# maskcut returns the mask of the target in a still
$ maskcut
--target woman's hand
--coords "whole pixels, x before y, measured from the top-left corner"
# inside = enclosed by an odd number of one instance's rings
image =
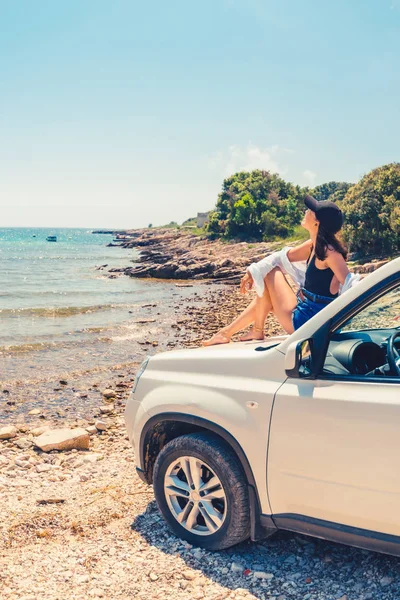
[[[240,292],[241,294],[245,294],[253,287],[254,281],[252,276],[249,272],[245,272],[247,273],[242,277],[240,285]]]

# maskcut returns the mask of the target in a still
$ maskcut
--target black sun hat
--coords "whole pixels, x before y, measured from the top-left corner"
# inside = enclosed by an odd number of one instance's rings
[[[304,201],[306,206],[315,213],[316,218],[326,231],[334,234],[338,232],[343,225],[343,221],[344,221],[342,212],[336,204],[330,201],[318,201],[310,195],[306,195]]]

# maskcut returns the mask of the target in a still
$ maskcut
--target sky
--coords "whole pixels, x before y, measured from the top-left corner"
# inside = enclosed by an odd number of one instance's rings
[[[0,0],[0,226],[131,228],[181,221],[214,207],[224,178],[239,170],[258,168],[270,170],[297,184],[313,186],[331,180],[355,182],[372,168],[400,159],[400,0],[202,0],[128,0]]]

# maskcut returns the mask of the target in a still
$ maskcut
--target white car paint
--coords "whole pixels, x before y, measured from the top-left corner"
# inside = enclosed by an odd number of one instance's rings
[[[142,469],[138,447],[142,430],[149,418],[170,412],[197,416],[219,425],[231,434],[239,444],[247,457],[254,475],[263,514],[298,514],[361,528],[400,536],[400,521],[397,508],[400,504],[400,481],[397,476],[400,465],[400,383],[315,380],[288,378],[285,371],[293,360],[294,348],[298,342],[311,338],[316,331],[350,303],[379,283],[400,271],[399,257],[362,280],[358,285],[341,295],[293,334],[269,339],[264,343],[240,343],[162,353],[151,358],[126,409],[126,422],[129,438],[135,447],[138,466]],[[255,352],[256,347],[275,345],[264,352]]]

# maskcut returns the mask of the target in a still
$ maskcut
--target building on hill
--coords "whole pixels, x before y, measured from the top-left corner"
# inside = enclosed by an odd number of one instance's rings
[[[208,222],[209,212],[202,213],[198,212],[200,213],[197,213],[197,227],[200,228],[204,227],[204,225]]]

